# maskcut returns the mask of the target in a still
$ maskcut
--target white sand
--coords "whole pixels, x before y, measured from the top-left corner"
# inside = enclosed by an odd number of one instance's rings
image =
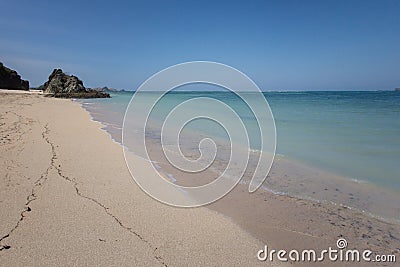
[[[227,218],[205,208],[187,209],[174,208],[155,201],[140,190],[131,177],[125,164],[121,147],[112,141],[107,134],[99,129],[99,124],[91,121],[88,113],[77,104],[69,100],[46,98],[37,94],[17,93],[1,90],[0,95],[0,166],[0,249],[0,266],[7,266],[205,266],[243,266],[266,265],[257,261],[256,254],[263,244],[248,234]]]

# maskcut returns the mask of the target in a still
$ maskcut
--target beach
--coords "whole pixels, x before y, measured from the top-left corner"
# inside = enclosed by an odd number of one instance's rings
[[[245,184],[240,184],[225,197],[206,207],[185,209],[172,207],[161,203],[146,195],[135,183],[127,169],[120,144],[114,142],[105,131],[99,130],[105,126],[92,120],[90,114],[78,103],[70,100],[49,98],[36,94],[24,94],[2,90],[0,94],[1,119],[0,124],[1,189],[0,200],[0,262],[5,266],[68,266],[72,265],[121,266],[281,266],[289,265],[308,266],[312,263],[274,262],[259,262],[256,253],[266,245],[274,249],[322,249],[335,246],[338,238],[346,238],[349,248],[368,249],[378,254],[394,254],[399,259],[400,245],[400,225],[370,216],[359,211],[331,203],[321,203],[260,190],[250,195]],[[281,163],[276,161],[272,169],[270,182],[279,177],[292,174],[294,170],[278,167]],[[338,266],[376,266],[380,263],[342,263]],[[331,262],[327,261],[316,265],[336,266]],[[382,266],[395,266],[395,263],[382,263]]]
[[[164,266],[205,265],[210,262],[213,266],[257,264],[256,253],[262,244],[228,219],[207,209],[181,209],[169,207],[150,198],[135,185],[125,165],[121,148],[99,129],[99,124],[91,121],[88,113],[70,100],[53,99],[35,95],[1,92],[1,101],[2,158],[1,213],[1,245],[0,260],[3,266],[65,266],[69,265],[124,266]]]

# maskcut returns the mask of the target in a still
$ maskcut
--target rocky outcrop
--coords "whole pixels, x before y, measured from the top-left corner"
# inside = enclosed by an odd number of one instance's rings
[[[64,73],[61,69],[54,69],[49,77],[48,81],[38,88],[39,89],[43,90],[43,92],[51,96],[63,98],[107,98],[111,96],[107,93],[101,92],[90,89],[85,88],[82,81],[77,77],[72,75],[68,75]]]
[[[54,69],[52,73],[50,75],[47,82],[43,83],[45,84],[40,88],[46,93],[54,94],[63,93],[69,93],[73,92],[76,93],[83,92],[87,89],[84,86],[82,81],[77,77],[72,75],[68,75],[64,73],[61,69]]]
[[[29,90],[29,82],[21,79],[20,75],[15,71],[6,67],[0,62],[0,89],[10,89],[25,90]]]
[[[400,88],[395,88],[395,91],[400,92]]]

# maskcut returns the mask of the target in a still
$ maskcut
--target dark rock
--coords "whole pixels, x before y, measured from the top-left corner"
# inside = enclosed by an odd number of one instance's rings
[[[82,81],[77,77],[72,75],[68,75],[64,73],[63,73],[61,69],[54,69],[52,73],[50,75],[47,82],[42,86],[40,88],[46,93],[56,94],[59,93],[74,93],[83,92],[87,89],[84,86]]]
[[[38,88],[50,96],[61,98],[108,98],[111,96],[107,93],[101,92],[90,89],[85,88],[82,81],[77,77],[72,75],[68,75],[64,73],[61,69],[54,69],[49,77],[48,81]]]
[[[395,91],[400,92],[400,88],[395,88]]]
[[[110,96],[109,94],[104,92],[99,92],[91,89],[81,92],[71,92],[51,94],[45,95],[47,96],[59,98],[110,98]]]
[[[0,88],[3,89],[10,89],[25,90],[29,90],[29,82],[25,80],[22,80],[20,76],[17,72],[6,67],[0,62]]]

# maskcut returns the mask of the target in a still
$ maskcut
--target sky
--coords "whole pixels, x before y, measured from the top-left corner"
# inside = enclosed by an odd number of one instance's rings
[[[400,86],[400,1],[340,1],[125,1],[41,1],[0,1],[0,61],[19,72],[22,77],[30,81],[31,86],[37,86],[44,83],[54,68],[61,68],[67,73],[76,75],[89,87],[101,87],[106,86],[119,89],[133,90],[153,74],[169,66],[183,62],[200,60],[224,63],[244,72],[264,90],[391,90]]]

